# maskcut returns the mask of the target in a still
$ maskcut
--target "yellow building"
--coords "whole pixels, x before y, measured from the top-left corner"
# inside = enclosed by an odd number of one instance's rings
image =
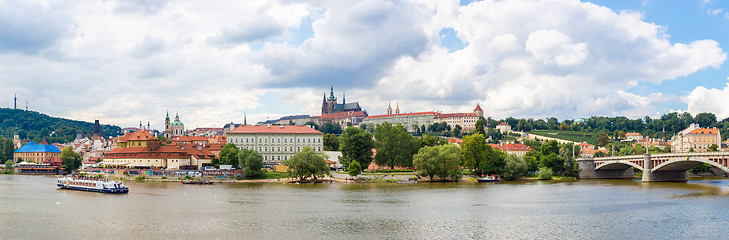
[[[13,157],[16,162],[29,162],[42,163],[46,158],[51,157],[60,157],[61,152],[56,146],[52,145],[45,144],[45,138],[42,144],[38,144],[31,142],[27,143],[13,153]]]
[[[142,129],[135,132],[125,134],[122,138],[117,141],[117,148],[134,147],[147,147],[154,148],[159,147],[159,143],[160,143],[159,139],[155,137],[150,133],[144,129]]]

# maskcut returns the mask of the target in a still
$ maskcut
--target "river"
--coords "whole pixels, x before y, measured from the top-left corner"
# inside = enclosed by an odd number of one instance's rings
[[[0,175],[0,238],[5,239],[244,239],[617,239],[726,239],[729,231],[723,231],[729,223],[729,181],[724,179],[692,181],[685,183],[644,183],[628,180],[600,180],[525,182],[490,184],[465,183],[371,184],[328,183],[324,184],[226,183],[211,185],[183,185],[176,183],[127,183],[131,192],[123,195],[104,194],[56,189],[56,177],[47,176]]]

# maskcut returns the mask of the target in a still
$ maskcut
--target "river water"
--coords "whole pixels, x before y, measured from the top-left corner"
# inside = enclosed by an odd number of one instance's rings
[[[685,183],[644,183],[628,180],[588,180],[561,182],[528,182],[489,184],[467,183],[367,184],[330,183],[326,184],[226,183],[211,185],[183,185],[176,183],[127,183],[131,192],[123,195],[104,194],[56,189],[56,178],[47,176],[0,175],[0,238],[5,239],[251,239],[649,239],[729,239],[729,180],[704,180]]]

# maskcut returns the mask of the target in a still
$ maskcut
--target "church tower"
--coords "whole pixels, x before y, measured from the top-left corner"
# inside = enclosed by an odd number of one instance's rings
[[[387,112],[388,115],[392,114],[392,110],[391,105],[392,104],[388,103]]]
[[[400,114],[399,103],[396,103],[396,107],[395,114]]]
[[[171,136],[170,122],[169,111],[167,111],[165,122],[164,137],[166,138],[170,138]]]
[[[473,111],[474,114],[479,117],[479,118],[484,116],[484,112],[478,103],[477,105]]]

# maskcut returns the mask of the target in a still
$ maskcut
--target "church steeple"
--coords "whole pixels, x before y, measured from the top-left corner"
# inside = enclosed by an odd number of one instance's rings
[[[399,103],[396,103],[396,107],[395,114],[400,114]]]
[[[333,85],[330,85],[330,95],[328,99],[328,101],[336,101],[336,98],[333,91]]]
[[[168,110],[166,114],[166,120],[165,118],[166,122],[169,122],[170,121],[169,112]]]
[[[387,115],[392,114],[391,102],[390,104],[388,101],[387,114],[389,114]]]

